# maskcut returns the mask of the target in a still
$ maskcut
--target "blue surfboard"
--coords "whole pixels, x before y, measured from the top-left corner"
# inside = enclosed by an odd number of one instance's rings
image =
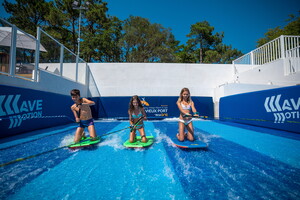
[[[175,138],[171,138],[172,142],[178,147],[181,148],[190,148],[194,149],[201,148],[207,148],[208,146],[209,145],[197,139],[193,140],[195,141],[190,141],[186,139],[186,140],[182,142],[177,139],[177,137],[173,137]]]

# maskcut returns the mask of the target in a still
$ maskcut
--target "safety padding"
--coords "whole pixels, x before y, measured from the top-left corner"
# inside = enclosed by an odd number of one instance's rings
[[[74,118],[72,113],[70,109],[72,102],[71,97],[66,95],[61,95],[52,93],[29,89],[9,86],[0,85],[0,125],[1,129],[0,133],[0,137],[5,137],[21,133],[35,130],[50,127],[61,125],[73,122]]]
[[[300,86],[290,86],[281,88],[241,94],[224,97],[220,98],[220,119],[225,120],[247,124],[271,128],[300,133]]]

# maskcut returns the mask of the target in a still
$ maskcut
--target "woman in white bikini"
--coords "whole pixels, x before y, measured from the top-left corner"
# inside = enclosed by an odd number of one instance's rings
[[[191,99],[190,94],[190,92],[188,88],[183,88],[180,93],[180,97],[178,98],[177,105],[179,109],[180,113],[179,120],[179,134],[176,135],[179,141],[184,141],[186,136],[188,140],[193,141],[194,139],[194,130],[192,122],[193,119],[192,116],[198,116],[197,112],[195,108],[194,103]],[[187,134],[185,134],[185,128],[188,130]],[[193,113],[194,115],[191,114]]]
[[[146,115],[146,113],[138,96],[136,95],[132,97],[129,104],[129,111],[128,109],[129,119],[130,125],[132,126],[137,123],[140,118],[143,117],[136,126],[132,129],[130,133],[130,137],[129,141],[132,143],[136,141],[136,130],[138,130],[141,136],[141,141],[144,143],[148,142],[147,141],[144,128],[143,120],[147,120]]]

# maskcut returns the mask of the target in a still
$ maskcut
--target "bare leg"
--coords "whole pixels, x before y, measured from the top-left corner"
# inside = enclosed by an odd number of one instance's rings
[[[136,132],[135,134],[136,130],[132,130],[134,131],[130,132],[130,138],[129,139],[130,143],[134,143],[136,139]]]
[[[86,138],[84,130],[81,135],[81,138]]]
[[[184,123],[180,122],[179,123],[179,134],[176,135],[178,140],[180,141],[184,141],[185,135],[184,130],[185,126]]]
[[[96,138],[97,136],[94,125],[89,125],[91,126],[88,126],[89,133],[91,138]]]
[[[187,138],[189,141],[194,141],[194,130],[193,125],[194,124],[190,123],[186,126],[188,131]]]
[[[148,142],[147,141],[147,139],[145,133],[144,127],[140,128],[139,130],[141,137],[141,141],[144,143]]]
[[[84,128],[80,127],[78,127],[75,134],[74,142],[76,143],[80,141],[83,134]]]

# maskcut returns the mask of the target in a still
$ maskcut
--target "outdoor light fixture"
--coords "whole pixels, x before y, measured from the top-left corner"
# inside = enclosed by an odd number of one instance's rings
[[[79,57],[80,51],[80,46],[81,34],[80,30],[81,26],[81,11],[84,10],[88,10],[87,6],[91,4],[89,2],[85,2],[79,6],[79,2],[78,1],[74,1],[72,4],[73,9],[79,10],[80,12],[79,16],[78,29],[79,30],[77,42],[78,42],[78,49],[77,54]]]
[[[80,3],[78,1],[74,1],[72,4],[73,9],[79,10],[79,15],[78,30],[79,30],[77,42],[78,42],[78,47],[76,61],[76,72],[78,71],[78,66],[80,51],[80,46],[81,34],[80,30],[81,24],[81,11],[84,10],[88,10],[88,5],[89,7],[90,3],[91,2],[85,1],[81,4],[81,0]],[[76,81],[78,80],[77,74],[79,73],[76,73]]]

